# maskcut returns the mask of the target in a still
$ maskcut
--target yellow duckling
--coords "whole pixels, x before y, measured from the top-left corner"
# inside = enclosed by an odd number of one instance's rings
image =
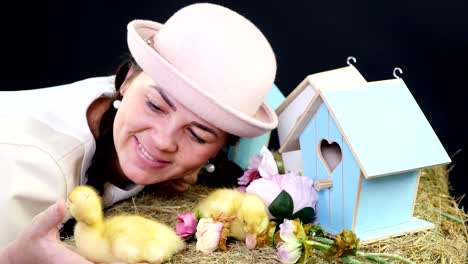
[[[227,217],[235,216],[235,217],[231,224],[230,230],[231,236],[240,241],[245,241],[247,248],[254,249],[256,246],[257,235],[261,234],[267,229],[269,222],[269,218],[267,213],[265,204],[262,199],[255,195],[245,193],[236,189],[218,189],[211,193],[207,197],[200,201],[195,210],[199,212],[202,217],[214,217],[222,213]]]
[[[91,261],[98,263],[123,262],[132,264],[141,262],[154,263],[161,263],[169,258],[174,254],[184,248],[185,244],[172,228],[168,226],[156,221],[137,215],[124,215],[116,216],[104,219],[101,199],[96,191],[89,186],[83,185],[75,188],[68,196],[68,206],[71,214],[77,221],[74,231],[75,243],[78,249],[79,253]]]

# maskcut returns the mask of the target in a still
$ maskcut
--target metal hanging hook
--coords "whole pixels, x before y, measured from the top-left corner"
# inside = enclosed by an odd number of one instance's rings
[[[403,72],[401,68],[397,67],[395,67],[393,71],[393,76],[398,79],[402,78],[399,76],[399,75],[403,74]],[[399,73],[399,74],[398,76],[397,73],[398,71]]]
[[[351,56],[349,56],[346,61],[347,65],[351,66],[352,65],[356,63],[357,59],[355,57]],[[352,64],[351,62],[352,60]]]

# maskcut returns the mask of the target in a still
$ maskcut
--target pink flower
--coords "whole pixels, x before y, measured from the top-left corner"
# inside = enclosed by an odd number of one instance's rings
[[[242,186],[246,186],[249,184],[253,181],[260,178],[260,175],[258,169],[254,168],[256,169],[250,169],[246,170],[242,176],[238,178],[238,184]]]
[[[258,168],[261,163],[262,159],[262,155],[255,155],[250,158],[249,163],[248,169],[258,169]]]
[[[238,189],[243,192],[246,192],[246,186],[239,186]]]
[[[221,222],[215,222],[210,218],[202,218],[199,222],[197,228],[196,236],[197,240],[196,246],[196,250],[199,250],[205,253],[210,253],[216,250],[218,246],[221,236],[223,225]]]
[[[267,207],[272,203],[282,190],[286,191],[292,198],[294,206],[293,213],[298,211],[305,207],[311,207],[315,209],[318,198],[318,194],[313,185],[313,180],[305,176],[300,176],[293,173],[286,173],[288,174],[273,175],[267,179],[265,178],[261,178],[254,181],[246,188],[246,192],[258,195],[263,199]]]
[[[194,214],[190,212],[189,213],[185,213],[177,215],[177,218],[178,222],[176,225],[175,230],[176,228],[176,233],[183,239],[187,239],[191,237],[195,232],[197,225],[197,220]]]
[[[259,155],[252,156],[249,161],[249,165],[248,168],[240,178],[238,178],[238,184],[242,186],[247,186],[253,181],[262,177],[264,178],[268,178],[273,175],[278,174],[278,168],[275,160],[272,154],[264,145],[261,150],[261,154]]]

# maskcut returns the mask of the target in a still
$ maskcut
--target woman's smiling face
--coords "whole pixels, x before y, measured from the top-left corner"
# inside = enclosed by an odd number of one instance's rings
[[[159,87],[146,73],[142,72],[126,80],[120,90],[123,98],[116,115],[113,128],[115,146],[121,171],[133,183],[145,185],[181,178],[190,174],[196,173],[207,160],[215,156],[220,149],[226,144],[227,133],[206,122],[179,103],[166,92],[165,87]]]

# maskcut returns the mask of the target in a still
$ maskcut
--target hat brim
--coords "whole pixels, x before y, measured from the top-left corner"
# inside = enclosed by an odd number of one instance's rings
[[[128,30],[127,40],[129,49],[134,59],[143,70],[147,74],[160,85],[173,97],[180,103],[189,109],[202,119],[222,130],[228,133],[242,137],[255,137],[275,128],[278,124],[278,120],[274,111],[267,105],[263,103],[256,113],[252,116],[248,115],[220,102],[200,88],[198,84],[179,71],[164,58],[151,46],[145,41],[155,36],[163,25],[154,21],[142,20],[134,20],[128,24],[127,30]]]

